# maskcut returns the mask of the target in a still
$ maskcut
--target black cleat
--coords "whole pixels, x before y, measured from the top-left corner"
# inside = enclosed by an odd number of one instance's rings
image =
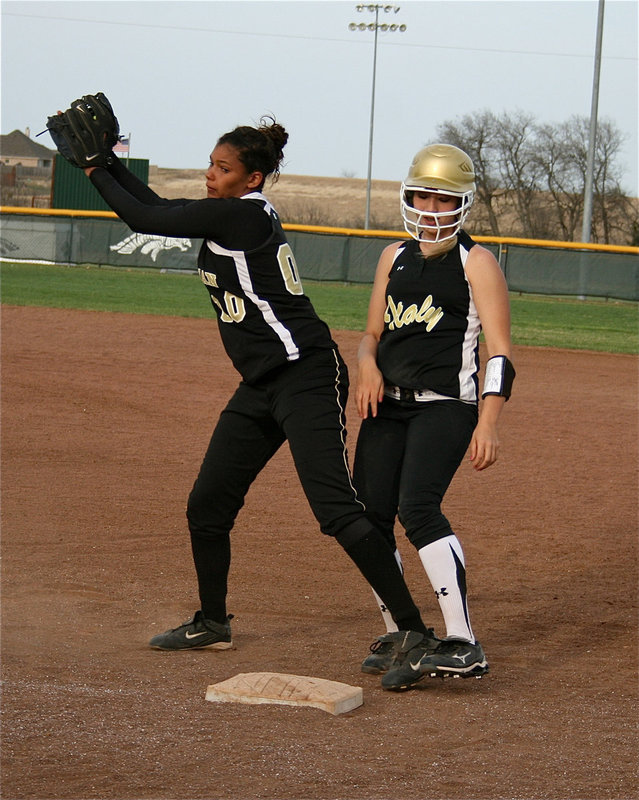
[[[401,631],[385,634],[379,637],[370,647],[371,654],[362,662],[361,671],[370,674],[382,674],[402,664],[408,652],[422,647],[424,654],[435,650],[440,641],[434,634],[433,628],[429,628],[426,635],[413,631]]]
[[[204,618],[201,610],[198,610],[193,617],[178,627],[157,635],[150,640],[149,644],[153,649],[168,650],[202,649],[207,648],[218,650],[229,649],[233,648],[230,622],[232,615],[227,616],[227,622],[223,625]]]
[[[466,641],[457,639],[445,639],[440,641],[436,648],[428,653],[422,653],[418,646],[406,656],[402,664],[388,672],[382,679],[382,688],[390,690],[405,690],[426,677],[445,677],[480,678],[490,670],[482,648],[478,641],[473,644]]]

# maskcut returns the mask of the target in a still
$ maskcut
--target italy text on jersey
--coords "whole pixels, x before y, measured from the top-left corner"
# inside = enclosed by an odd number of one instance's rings
[[[391,330],[415,323],[426,323],[426,331],[430,332],[445,315],[441,307],[434,307],[432,295],[428,295],[419,308],[415,302],[404,309],[402,300],[396,303],[389,293],[387,306],[384,316],[384,321]]]

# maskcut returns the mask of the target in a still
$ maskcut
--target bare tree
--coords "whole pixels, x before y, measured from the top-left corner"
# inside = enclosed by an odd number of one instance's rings
[[[596,145],[596,170],[594,182],[595,194],[596,217],[600,223],[601,233],[604,242],[610,242],[612,232],[615,225],[615,218],[621,210],[622,215],[630,211],[630,204],[621,187],[621,176],[616,160],[620,152],[625,138],[610,120],[603,120],[598,126]]]
[[[537,136],[536,159],[545,177],[545,187],[553,201],[549,210],[549,217],[554,216],[554,220],[549,220],[548,236],[573,241],[579,230],[583,216],[584,199],[583,190],[585,175],[585,153],[578,153],[575,159],[574,143],[570,140],[569,123],[562,123],[558,126],[553,124],[545,124],[537,127]]]
[[[536,134],[535,119],[533,115],[518,111],[511,115],[504,113],[499,116],[496,138],[496,146],[499,170],[502,184],[517,209],[520,224],[526,236],[539,237],[544,235],[543,225],[535,212],[535,201],[539,195],[542,176],[536,156],[535,138]]]
[[[438,141],[457,146],[469,155],[474,164],[477,188],[476,196],[483,206],[487,214],[490,231],[493,235],[499,236],[500,232],[498,216],[496,212],[495,203],[500,188],[500,178],[496,163],[496,138],[498,126],[498,120],[492,112],[485,110],[481,112],[466,115],[457,122],[447,121],[437,126]]]
[[[485,110],[468,114],[455,121],[445,121],[437,127],[438,140],[455,145],[467,152],[475,164],[478,210],[485,212],[485,219],[480,221],[494,235],[500,235],[500,216],[509,220],[510,233],[536,238],[560,238],[574,241],[580,234],[580,226],[583,215],[583,197],[586,177],[589,118],[574,116],[560,124],[538,124],[533,115],[522,111],[495,113]],[[620,169],[617,163],[624,137],[612,122],[603,119],[598,125],[594,175],[593,240],[609,243],[613,237],[633,241],[633,231],[639,230],[636,207],[623,191],[620,180]]]

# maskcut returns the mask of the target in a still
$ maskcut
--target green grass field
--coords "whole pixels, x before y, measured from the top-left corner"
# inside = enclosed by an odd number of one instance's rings
[[[197,275],[168,273],[151,270],[85,266],[73,267],[4,262],[0,267],[2,302],[9,305],[23,305],[192,317],[210,317],[214,314],[206,292]],[[513,343],[523,345],[591,350],[605,352],[635,354],[639,352],[639,308],[638,303],[557,298],[512,294],[511,299]],[[334,330],[363,330],[371,285],[304,281],[304,288],[320,315]]]

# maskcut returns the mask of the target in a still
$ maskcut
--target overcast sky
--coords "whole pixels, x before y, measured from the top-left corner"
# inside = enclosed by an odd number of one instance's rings
[[[2,7],[2,134],[30,128],[32,136],[42,130],[48,116],[83,94],[103,91],[112,100],[123,133],[131,133],[132,155],[163,167],[204,168],[217,136],[239,124],[254,124],[263,113],[272,112],[290,133],[284,171],[292,174],[367,177],[374,33],[348,30],[349,22],[374,22],[375,13],[357,11],[355,2],[244,0],[118,0],[83,2],[3,0]],[[598,8],[598,0],[402,0],[399,12],[381,13],[379,22],[405,24],[407,31],[378,33],[372,178],[401,181],[415,152],[435,137],[437,124],[477,111],[530,112],[540,122],[559,123],[574,115],[590,118]],[[606,0],[599,98],[599,117],[613,121],[627,139],[620,162],[624,170],[623,189],[637,195],[638,35],[637,0]],[[48,133],[36,140],[52,148]]]

